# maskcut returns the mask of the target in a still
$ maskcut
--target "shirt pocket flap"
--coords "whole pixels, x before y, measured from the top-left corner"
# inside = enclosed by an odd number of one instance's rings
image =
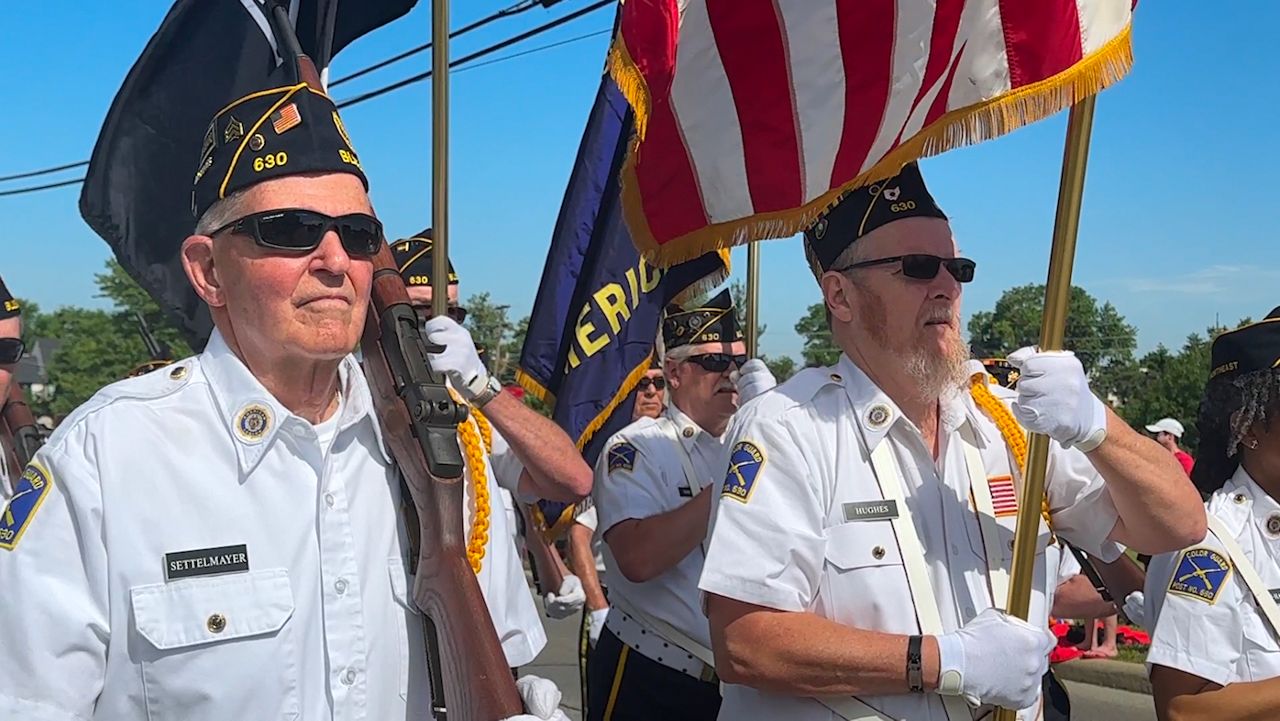
[[[404,562],[397,558],[388,560],[388,569],[393,597],[398,604],[415,614],[419,614],[420,612],[412,596],[413,582],[415,577],[408,574]]]
[[[158,649],[167,650],[278,632],[294,612],[294,601],[287,570],[275,569],[215,577],[188,579],[170,583],[139,586],[131,588],[131,600],[135,622],[139,633]]]
[[[848,522],[827,529],[826,558],[833,565],[841,570],[902,564],[901,552],[890,520]]]

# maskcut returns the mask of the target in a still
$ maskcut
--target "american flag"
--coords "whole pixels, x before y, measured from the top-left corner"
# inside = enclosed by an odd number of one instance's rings
[[[295,103],[290,103],[275,112],[271,116],[272,125],[277,135],[282,134],[288,130],[302,123],[302,119]]]
[[[994,515],[998,518],[1016,515],[1018,511],[1018,504],[1012,477],[1007,475],[989,478],[988,483],[993,504]]]
[[[637,129],[623,173],[626,216],[637,246],[661,266],[754,239],[786,237],[804,229],[845,190],[893,175],[905,162],[997,136],[1053,114],[1121,79],[1131,66],[1130,24],[1133,0],[633,0],[622,4],[619,32],[610,53],[609,69],[636,112]]]

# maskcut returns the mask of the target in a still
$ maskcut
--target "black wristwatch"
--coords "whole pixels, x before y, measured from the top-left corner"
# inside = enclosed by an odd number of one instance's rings
[[[912,635],[908,640],[906,659],[906,672],[909,691],[913,693],[924,693],[922,658],[922,636]]]

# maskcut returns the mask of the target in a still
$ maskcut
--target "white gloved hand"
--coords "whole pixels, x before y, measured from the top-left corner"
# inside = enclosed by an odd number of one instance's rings
[[[1147,626],[1145,616],[1145,594],[1141,591],[1134,591],[1125,598],[1123,605],[1123,609],[1125,616],[1133,623],[1145,627]]]
[[[1017,350],[1008,356],[1008,362],[1020,370],[1016,389],[1019,397],[1011,406],[1015,417],[1027,430],[1044,434],[1068,447],[1099,439],[1105,432],[1107,420],[1106,406],[1090,389],[1086,375],[1078,359],[1070,351],[1041,352],[1032,346]]]
[[[580,579],[575,575],[566,575],[557,593],[547,593],[544,597],[544,605],[548,616],[555,619],[563,619],[575,614],[585,605],[586,595]]]
[[[590,611],[588,622],[588,634],[590,647],[594,649],[598,642],[608,617],[610,609],[606,608]]]
[[[503,721],[570,721],[559,707],[563,695],[554,682],[537,676],[527,675],[516,680],[516,688],[528,713],[509,718]]]
[[[736,387],[739,395],[739,403],[742,404],[773,388],[777,385],[777,381],[762,359],[750,359],[738,371],[735,380]]]
[[[428,353],[433,370],[447,374],[454,388],[469,402],[473,401],[486,390],[489,380],[489,375],[480,358],[470,333],[449,316],[436,316],[426,321],[423,327],[425,338],[429,343],[446,347],[442,353]]]
[[[1049,654],[1056,642],[1054,635],[1046,628],[1038,628],[996,609],[988,608],[959,630],[937,637],[940,660],[940,678],[949,673],[958,673],[960,677],[960,694],[973,705],[992,704],[1016,710],[1028,707],[1035,703],[1041,691],[1042,679],[1049,666]]]

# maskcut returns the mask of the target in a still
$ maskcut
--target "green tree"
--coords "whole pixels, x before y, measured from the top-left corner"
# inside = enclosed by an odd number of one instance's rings
[[[838,361],[841,351],[834,343],[826,318],[826,311],[824,303],[816,303],[808,307],[806,314],[795,324],[795,330],[804,340],[802,357],[806,367],[824,366],[833,365]]]
[[[790,356],[784,355],[782,356],[773,357],[763,356],[762,358],[772,373],[779,384],[785,381],[795,374],[797,367],[795,359]]]
[[[131,335],[139,340],[140,355],[138,363],[148,360],[145,345],[142,341],[134,313],[141,315],[158,341],[168,346],[173,360],[193,355],[193,351],[179,331],[169,323],[160,307],[142,287],[135,282],[115,259],[109,259],[106,264],[106,272],[94,275],[99,290],[98,297],[110,300],[114,307],[114,317],[117,331],[123,335]]]
[[[1231,328],[1224,327],[1208,327],[1204,335],[1190,334],[1180,351],[1175,352],[1161,345],[1141,358],[1117,368],[1111,386],[1110,398],[1118,414],[1133,427],[1141,429],[1162,417],[1176,418],[1184,425],[1185,431],[1181,444],[1194,452],[1199,440],[1197,424],[1198,409],[1208,377],[1212,339]],[[1248,324],[1250,319],[1241,319],[1236,328]]]
[[[1082,288],[1072,286],[1063,346],[1075,352],[1087,372],[1092,373],[1096,369],[1115,369],[1130,362],[1136,345],[1136,329],[1129,325],[1110,302],[1100,303]],[[1016,349],[1039,343],[1045,286],[1031,284],[1007,289],[997,301],[993,310],[974,313],[968,325],[972,350],[976,357],[1004,357]]]
[[[735,280],[731,282],[729,290],[734,306],[735,314],[738,325],[743,331],[745,337],[748,326],[746,318],[746,311],[747,307],[745,286],[741,280]],[[767,327],[765,324],[757,323],[757,343],[764,334]]]
[[[513,383],[520,347],[512,343],[515,326],[508,318],[509,306],[494,303],[488,292],[471,295],[465,303],[468,313],[465,325],[478,348],[484,349],[486,363],[490,372],[505,385]]]

